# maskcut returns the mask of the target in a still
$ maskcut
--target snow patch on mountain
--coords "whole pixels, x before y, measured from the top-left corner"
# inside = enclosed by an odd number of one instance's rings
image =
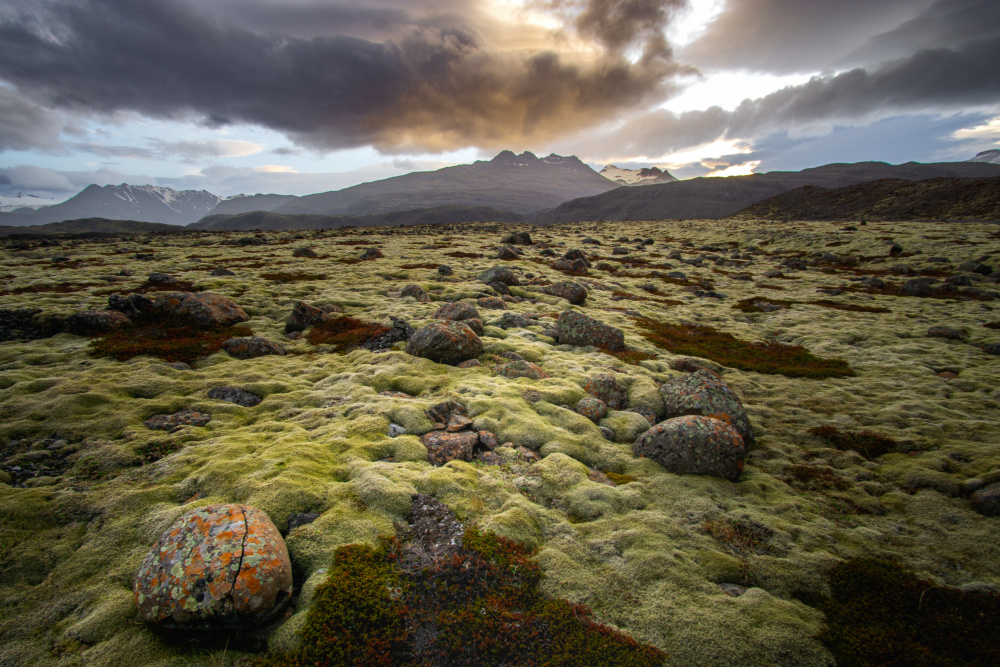
[[[671,182],[678,180],[666,171],[656,167],[636,169],[624,169],[611,164],[602,169],[600,174],[610,180],[626,186],[637,186]]]
[[[20,192],[13,194],[0,194],[0,212],[8,212],[23,208],[27,208],[35,210],[56,204],[63,201],[68,197],[57,197],[53,195],[44,195],[29,193]]]
[[[1000,164],[1000,149],[991,149],[980,152],[974,157],[967,161],[969,162],[982,162],[996,164]]]

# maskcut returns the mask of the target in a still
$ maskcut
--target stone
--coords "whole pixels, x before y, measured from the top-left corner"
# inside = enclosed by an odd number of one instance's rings
[[[581,398],[577,403],[574,409],[575,412],[587,418],[596,423],[607,415],[608,409],[604,401],[592,396]]]
[[[503,246],[499,251],[495,259],[502,260],[515,260],[520,259],[520,255],[518,254],[516,250],[509,246]]]
[[[584,303],[588,295],[587,289],[582,285],[578,283],[570,281],[562,281],[542,288],[542,291],[546,294],[566,299],[570,304],[577,305]]]
[[[488,284],[488,287],[493,290],[498,294],[503,295],[510,295],[510,291],[508,286],[504,283],[497,281],[495,281]]]
[[[463,322],[446,321],[432,323],[415,332],[407,343],[406,352],[414,356],[426,358],[436,362],[452,365],[476,358],[482,353],[482,344],[480,339],[472,329]]]
[[[573,249],[568,251],[563,255],[563,259],[573,262],[579,260],[584,263],[585,267],[590,268],[591,264],[582,250],[577,249]]]
[[[362,348],[372,351],[376,351],[387,350],[393,347],[396,343],[408,341],[416,331],[407,321],[392,315],[389,316],[391,324],[389,331],[366,341],[362,344]]]
[[[590,395],[602,401],[611,410],[624,410],[627,402],[627,391],[613,376],[606,374],[599,374],[590,379],[584,387],[585,391]]]
[[[885,285],[884,281],[876,276],[869,276],[860,281],[860,285],[870,288],[875,289],[883,289]]]
[[[497,437],[493,432],[482,430],[478,432],[479,443],[484,447],[491,451],[497,448],[499,444]]]
[[[226,327],[249,320],[249,315],[233,301],[223,296],[207,292],[192,293],[182,292],[162,294],[152,303],[152,307],[157,313],[170,319],[184,322],[203,329]]]
[[[123,313],[113,310],[103,310],[101,311],[84,311],[78,312],[68,317],[65,322],[65,328],[68,333],[80,336],[96,336],[109,333],[125,327],[132,323],[131,319]]]
[[[472,431],[451,432],[443,431],[431,431],[421,436],[421,441],[428,451],[428,461],[435,466],[441,466],[452,460],[460,460],[471,462],[479,444],[479,437],[477,433]]]
[[[735,481],[743,470],[745,450],[744,441],[740,434],[723,420],[696,415],[688,415],[668,419],[650,429],[636,439],[632,448],[635,455],[650,458],[674,474],[704,474]]]
[[[465,406],[454,400],[447,400],[432,406],[426,413],[427,417],[436,423],[440,423],[442,427],[450,421],[451,417],[457,414],[463,416],[467,416],[467,412]]]
[[[131,294],[126,297],[116,293],[109,296],[108,301],[108,309],[120,312],[126,315],[135,322],[143,319],[155,312],[154,302],[144,295],[135,293]]]
[[[607,440],[611,442],[615,441],[617,436],[614,430],[609,427],[603,426],[599,426],[599,429],[603,437]]]
[[[225,268],[217,268],[210,273],[211,276],[217,277],[236,276],[235,272]]]
[[[465,321],[475,319],[482,319],[476,307],[466,302],[460,301],[446,303],[439,308],[430,316],[435,319],[454,321]]]
[[[613,487],[617,486],[616,482],[611,481],[607,475],[599,470],[588,466],[588,479],[591,481]]]
[[[555,270],[571,275],[578,276],[588,275],[588,264],[586,260],[580,259],[572,260],[560,259],[551,263],[550,267]]]
[[[966,336],[964,332],[955,328],[944,326],[933,326],[928,329],[927,334],[928,337],[943,338],[951,340],[960,340]]]
[[[510,379],[520,378],[524,377],[536,380],[551,377],[545,371],[535,364],[523,360],[519,361],[512,361],[498,366],[496,369],[497,374]]]
[[[273,355],[286,355],[285,350],[279,345],[265,338],[256,336],[251,336],[247,337],[239,337],[231,338],[223,342],[222,346],[232,357],[243,360],[264,356]]]
[[[889,272],[895,275],[913,275],[914,273],[913,269],[909,265],[902,263],[898,263],[890,266]]]
[[[477,279],[481,282],[488,285],[497,281],[509,286],[519,286],[519,280],[513,270],[507,267],[499,266],[497,267],[492,267],[480,273]]]
[[[215,628],[240,629],[262,624],[274,616],[292,597],[292,569],[286,546],[279,532],[264,512],[251,507],[233,504],[217,504],[191,510],[180,517],[159,539],[142,562],[133,584],[134,600],[140,615],[148,622],[171,628]]]
[[[417,302],[426,303],[431,302],[431,297],[420,285],[411,284],[404,287],[403,288],[400,293],[400,297],[413,297]]]
[[[984,344],[981,348],[985,353],[996,356],[1000,355],[1000,343],[991,343],[989,344]]]
[[[390,423],[389,427],[387,432],[389,437],[393,438],[397,437],[406,433],[406,429],[400,425],[394,423]]]
[[[1000,481],[984,487],[973,493],[970,497],[973,509],[986,516],[1000,517]]]
[[[645,418],[651,426],[655,425],[658,421],[656,413],[650,408],[642,406],[627,408],[626,412],[630,412],[638,414]]]
[[[453,275],[453,270],[451,266],[446,265],[442,265],[437,268],[437,273],[441,276],[449,276]]]
[[[320,323],[331,319],[330,315],[322,309],[310,305],[302,301],[295,302],[295,304],[286,322],[285,333],[290,333],[300,331]]]
[[[933,295],[934,291],[931,279],[927,278],[915,278],[906,281],[901,287],[899,291],[899,296],[905,296],[924,297]]]
[[[151,430],[158,430],[171,431],[183,426],[195,426],[199,427],[204,426],[212,420],[211,415],[191,410],[183,410],[178,412],[170,414],[157,414],[144,421],[144,425]]]
[[[573,311],[563,311],[557,321],[558,340],[562,344],[581,346],[591,345],[612,352],[619,352],[624,350],[624,333],[620,330],[581,313]]]
[[[366,248],[359,257],[360,260],[365,261],[376,260],[374,259],[384,258],[385,256],[379,249],[375,248]]]
[[[526,328],[532,324],[527,317],[523,315],[511,312],[505,312],[497,324],[501,328],[505,329],[516,328]]]
[[[224,386],[226,387],[217,387],[209,390],[208,397],[213,399],[220,400],[240,405],[246,407],[253,407],[259,404],[263,400],[260,396],[244,390],[234,387]]]
[[[20,309],[0,309],[0,342],[12,340],[34,340],[48,338],[64,331],[65,323],[62,318],[44,313],[40,308],[22,308]]]
[[[505,237],[500,243],[512,245],[532,245],[532,240],[529,233],[525,231],[521,232],[515,232]]]
[[[731,425],[741,435],[745,445],[748,450],[754,446],[755,440],[752,428],[744,408],[738,396],[715,374],[707,370],[702,370],[674,380],[661,386],[659,392],[664,400],[666,419],[689,415],[714,416],[725,415]]]
[[[294,250],[293,257],[300,258],[315,258],[319,255],[310,247],[301,247]]]
[[[466,369],[471,368],[481,367],[482,366],[481,362],[477,359],[470,359],[465,361],[458,364],[457,365],[458,368]]]
[[[469,428],[472,424],[472,420],[465,416],[457,413],[451,415],[447,423],[446,428],[447,432],[458,432]]]
[[[959,265],[958,269],[961,271],[966,272],[974,273],[986,276],[992,274],[992,268],[975,260],[969,260]]]
[[[479,308],[495,310],[503,310],[507,309],[507,306],[503,299],[496,297],[480,297],[477,303]]]
[[[163,273],[155,272],[150,274],[147,279],[147,283],[154,285],[169,285],[181,282],[177,278],[169,274]]]

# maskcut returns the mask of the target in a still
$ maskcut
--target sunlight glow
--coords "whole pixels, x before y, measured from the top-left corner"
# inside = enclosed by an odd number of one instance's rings
[[[299,173],[298,171],[290,167],[281,165],[262,165],[254,168],[254,171],[268,173]]]
[[[761,160],[753,160],[746,163],[731,165],[723,169],[714,171],[705,175],[705,177],[719,177],[742,176],[753,174],[755,169],[761,164]]]
[[[983,124],[969,128],[965,128],[955,131],[951,136],[956,139],[997,139],[996,143],[1000,145],[1000,115]]]

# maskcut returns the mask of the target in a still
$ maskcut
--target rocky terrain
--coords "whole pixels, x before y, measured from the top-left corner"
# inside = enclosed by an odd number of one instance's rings
[[[996,665],[1000,590],[1000,229],[992,223],[782,222],[738,219],[524,226],[488,224],[254,233],[205,232],[86,240],[8,240],[0,254],[0,665],[313,664],[322,655],[358,656],[375,647],[400,664],[474,664],[461,646],[505,651],[503,659],[530,665],[535,651],[574,650],[591,664],[738,665],[878,664],[918,654],[930,664]],[[435,580],[453,582],[462,596],[442,613]],[[501,644],[520,627],[536,628],[534,643]],[[502,619],[480,631],[487,611]],[[447,637],[456,653],[439,657]]]

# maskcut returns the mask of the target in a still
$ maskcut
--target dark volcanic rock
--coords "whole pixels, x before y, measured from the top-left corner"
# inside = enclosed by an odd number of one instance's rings
[[[442,265],[438,267],[437,271],[440,276],[449,276],[453,275],[453,270],[451,266],[446,265]]]
[[[508,246],[502,246],[495,259],[502,260],[515,260],[520,259],[520,255],[512,247]]]
[[[409,284],[402,288],[400,295],[402,297],[412,297],[417,301],[423,303],[427,303],[431,302],[431,297],[423,288],[415,284]]]
[[[217,387],[209,390],[208,397],[213,399],[220,400],[240,405],[246,407],[253,407],[259,404],[263,400],[260,396],[244,390],[234,387]]]
[[[504,312],[498,324],[499,327],[504,329],[515,328],[525,328],[532,325],[527,316],[512,312]]]
[[[318,257],[317,253],[310,247],[301,247],[296,249],[293,253],[293,257],[300,258],[314,258]]]
[[[665,420],[640,436],[633,445],[633,454],[647,457],[659,463],[671,472],[678,474],[704,474],[735,481],[739,476],[743,468],[745,449],[743,439],[738,432],[722,420],[694,415],[689,415]]]
[[[551,377],[545,371],[535,364],[523,360],[519,361],[512,361],[501,365],[496,368],[497,374],[511,379],[523,377],[534,379],[543,379]]]
[[[209,274],[215,277],[236,276],[235,272],[225,268],[216,268]]]
[[[358,258],[363,261],[376,260],[374,259],[384,258],[385,256],[379,249],[375,248],[367,248]]]
[[[271,341],[262,337],[252,336],[248,337],[238,337],[229,339],[222,344],[222,347],[233,357],[244,360],[263,356],[274,355],[285,355],[286,353],[282,347]]]
[[[286,546],[278,531],[266,514],[254,508],[240,505],[210,505],[185,513],[162,535],[146,556],[134,580],[134,600],[140,614],[146,621],[166,627],[185,628],[246,628],[265,622],[284,606],[292,595],[292,569]]]
[[[207,292],[192,293],[180,292],[164,293],[153,301],[153,310],[160,315],[176,321],[188,323],[203,329],[229,326],[246,321],[250,318],[235,302],[223,296]]]
[[[516,232],[509,235],[502,240],[500,243],[512,245],[532,245],[532,240],[528,232]]]
[[[928,278],[915,278],[906,281],[899,290],[899,296],[907,296],[924,297],[934,295],[934,290],[932,286],[932,280]]]
[[[664,400],[667,419],[688,415],[714,416],[719,417],[725,415],[731,425],[742,437],[747,449],[754,447],[755,439],[751,425],[739,397],[715,374],[707,370],[702,370],[672,381],[661,386],[659,391]]]
[[[450,461],[455,459],[471,462],[479,444],[479,436],[477,432],[471,431],[452,432],[435,430],[427,433],[421,437],[421,441],[428,450],[428,460],[432,465],[441,466]]]
[[[621,410],[625,408],[627,401],[627,391],[613,376],[605,374],[599,374],[590,379],[584,387],[587,393],[605,403],[607,407],[613,410]]]
[[[541,288],[544,293],[566,299],[572,304],[576,305],[583,304],[588,295],[587,289],[582,285],[578,283],[570,281],[563,281]]]
[[[431,317],[437,319],[455,321],[459,321],[475,319],[482,319],[476,307],[466,302],[460,301],[455,302],[447,303],[438,308]]]
[[[179,427],[186,426],[204,426],[211,421],[211,415],[190,410],[183,410],[178,412],[170,414],[160,414],[154,415],[145,421],[143,425],[152,430],[160,430],[171,431]]]
[[[507,306],[503,299],[496,297],[480,297],[477,302],[477,304],[480,308],[492,310],[506,310]]]
[[[415,330],[406,320],[390,315],[391,326],[389,331],[381,335],[366,341],[361,347],[371,351],[387,350],[397,343],[408,341],[415,332]]]
[[[607,415],[608,409],[604,401],[592,396],[589,396],[579,400],[575,407],[575,412],[587,418],[596,423]]]
[[[327,320],[331,319],[330,315],[321,309],[310,305],[299,300],[294,306],[285,326],[285,334],[303,330]]]
[[[104,334],[120,329],[132,323],[129,317],[120,312],[112,310],[102,311],[82,311],[69,316],[65,322],[65,328],[68,333],[80,336],[92,336]]]
[[[580,259],[572,260],[560,259],[551,263],[550,267],[554,269],[570,275],[579,276],[583,276],[588,274],[588,264],[586,260]]]
[[[1000,517],[1000,481],[978,490],[972,494],[970,498],[973,508],[978,512],[987,516]]]
[[[406,352],[414,356],[426,358],[436,362],[453,365],[472,358],[476,358],[482,353],[482,344],[476,333],[463,322],[446,321],[433,323],[415,332],[407,343]]]
[[[590,345],[613,352],[619,352],[624,350],[624,334],[621,330],[603,323],[593,318],[574,311],[564,311],[557,320],[558,341],[562,344],[581,346]]]
[[[507,267],[501,266],[496,266],[488,269],[479,274],[478,279],[481,282],[488,285],[495,282],[500,282],[510,286],[518,286],[520,283],[514,271]]]
[[[24,308],[22,309],[0,309],[0,342],[12,340],[35,340],[49,337],[62,332],[65,324],[62,320],[45,316],[39,308]]]

